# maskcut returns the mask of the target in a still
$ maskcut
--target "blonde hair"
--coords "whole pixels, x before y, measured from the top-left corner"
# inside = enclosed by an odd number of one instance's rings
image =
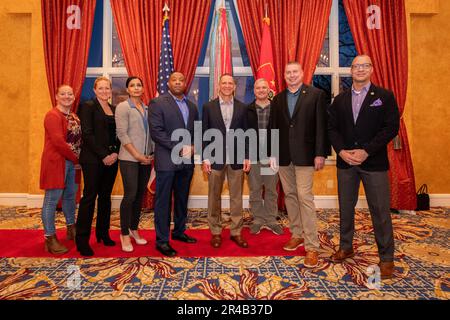
[[[267,79],[263,78],[259,78],[254,82],[254,86],[255,86],[260,82],[264,82],[268,85],[269,85],[269,81]]]
[[[97,84],[101,81],[105,81],[109,83],[110,88],[112,88],[112,84],[110,79],[106,77],[102,76],[98,77],[97,77],[94,83],[94,89],[98,88],[97,87]]]

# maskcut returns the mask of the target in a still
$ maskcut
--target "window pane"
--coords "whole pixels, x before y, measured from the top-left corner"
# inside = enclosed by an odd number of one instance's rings
[[[201,76],[196,76],[193,81],[191,85],[190,89],[187,95],[188,99],[197,104],[200,113],[201,115],[202,108],[205,103],[209,101],[209,77]],[[254,100],[253,85],[254,87],[254,80],[253,76],[241,76],[235,78],[237,86],[235,96],[238,100],[244,103],[248,104]]]
[[[353,38],[348,22],[348,21],[343,4],[343,0],[339,0],[339,67],[350,67],[353,59],[357,54],[357,53]]]
[[[116,105],[125,100],[128,99],[128,94],[126,91],[126,84],[127,76],[123,76],[121,77],[113,77],[112,80],[112,105]]]
[[[209,100],[209,77],[195,77],[192,83],[189,91],[187,95],[188,99],[193,102],[198,106],[199,113],[201,114],[203,105]]]
[[[114,21],[113,20],[112,35],[112,67],[125,67],[125,64],[122,50]]]
[[[203,40],[202,48],[200,54],[199,60],[197,64],[197,66],[202,66],[206,65],[205,62],[205,58],[209,56],[209,52],[208,48],[209,44],[209,39],[211,31],[212,22],[214,13],[215,6],[211,4],[211,7],[208,20],[205,34]]]
[[[98,0],[96,3],[95,14],[92,34],[89,53],[88,62],[88,67],[102,67],[103,63],[103,4],[103,0]]]
[[[236,83],[236,88],[235,97],[240,101],[247,104],[251,103],[255,98],[254,95],[254,89],[253,91],[254,84],[254,80],[253,76],[238,76],[240,77],[235,77]]]
[[[332,103],[331,102],[332,94],[332,76],[330,75],[315,75],[313,78],[313,86],[317,88],[322,89],[326,94],[326,99],[328,104]]]
[[[80,100],[80,102],[83,102],[94,98],[95,96],[95,94],[93,90],[94,84],[96,77],[86,77],[84,82],[83,85]]]
[[[330,54],[330,49],[329,42],[330,44],[329,33],[329,26],[328,26],[326,34],[321,52],[317,66],[318,67],[329,67],[330,65],[330,58],[329,60]]]
[[[226,6],[229,16],[229,21],[232,37],[232,41],[233,45],[232,48],[233,66],[237,67],[246,66],[250,66],[250,61],[247,54],[245,43],[242,30],[235,5],[233,0],[226,0]]]
[[[346,90],[351,88],[352,84],[352,78],[349,76],[341,76],[339,80],[339,92],[342,92]]]
[[[225,1],[228,19],[228,24],[230,31],[231,35],[232,47],[232,61],[233,67],[237,67],[250,66],[250,62],[248,57],[241,27],[239,24],[239,20],[238,18],[236,9],[234,5],[233,0],[227,0]],[[210,26],[206,29],[209,30],[208,37],[205,36],[204,40],[207,44],[204,59],[199,59],[199,63],[204,62],[198,66],[209,67],[210,61],[210,45],[211,35],[213,31],[213,20],[211,17]],[[215,14],[217,10],[212,10],[211,14]]]

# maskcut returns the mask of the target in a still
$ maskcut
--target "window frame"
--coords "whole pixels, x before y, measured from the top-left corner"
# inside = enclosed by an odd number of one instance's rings
[[[330,67],[317,67],[315,71],[314,75],[331,75],[331,95],[332,99],[339,94],[340,88],[340,77],[347,77],[351,76],[350,67],[339,67],[339,0],[333,0],[329,21],[329,37]],[[112,41],[113,19],[110,0],[103,0],[103,52],[102,61],[103,67],[87,67],[86,77],[91,78],[103,76],[113,81],[113,77],[128,77],[126,67],[113,67],[112,60]],[[233,67],[233,75],[241,77],[253,77],[254,75],[250,66],[246,67]],[[194,77],[209,77],[209,67],[201,66],[197,66]],[[326,164],[335,164],[336,155],[333,150],[333,155],[327,159]],[[235,0],[233,0],[239,22],[241,24],[238,6]]]

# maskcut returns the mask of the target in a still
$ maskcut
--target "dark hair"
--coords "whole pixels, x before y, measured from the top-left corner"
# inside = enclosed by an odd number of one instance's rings
[[[228,73],[226,73],[222,74],[219,78],[219,82],[221,81],[223,77],[228,76],[232,78],[234,83],[236,82],[232,74]]]
[[[138,79],[141,83],[142,86],[143,84],[143,82],[141,78],[136,76],[131,76],[127,78],[126,83],[126,88],[128,88],[129,84],[132,80]]]

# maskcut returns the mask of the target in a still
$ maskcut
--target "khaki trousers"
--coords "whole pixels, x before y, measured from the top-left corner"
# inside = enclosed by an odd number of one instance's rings
[[[285,195],[285,202],[289,220],[292,237],[304,238],[304,242],[306,251],[310,250],[315,251],[319,250],[320,245],[318,237],[316,211],[315,213],[314,197],[312,192],[314,171],[314,167],[310,166],[294,166],[292,163],[288,166],[279,166],[279,175]]]
[[[227,176],[230,196],[230,217],[231,219],[230,232],[232,236],[240,235],[243,224],[243,216],[242,212],[243,208],[242,198],[243,176],[243,169],[233,170],[230,165],[225,165],[222,170],[212,170],[209,176],[208,195],[208,222],[212,235],[220,235],[222,231],[221,206],[221,196],[225,175]]]
[[[268,168],[268,165],[263,165],[259,162],[251,165],[251,169],[248,178],[250,192],[249,199],[250,208],[253,216],[253,224],[262,225],[272,225],[278,223],[276,219],[278,214],[278,194],[276,189],[278,181],[278,174],[276,173],[272,175],[261,175],[261,168]],[[264,187],[264,198],[263,200],[262,193]]]

